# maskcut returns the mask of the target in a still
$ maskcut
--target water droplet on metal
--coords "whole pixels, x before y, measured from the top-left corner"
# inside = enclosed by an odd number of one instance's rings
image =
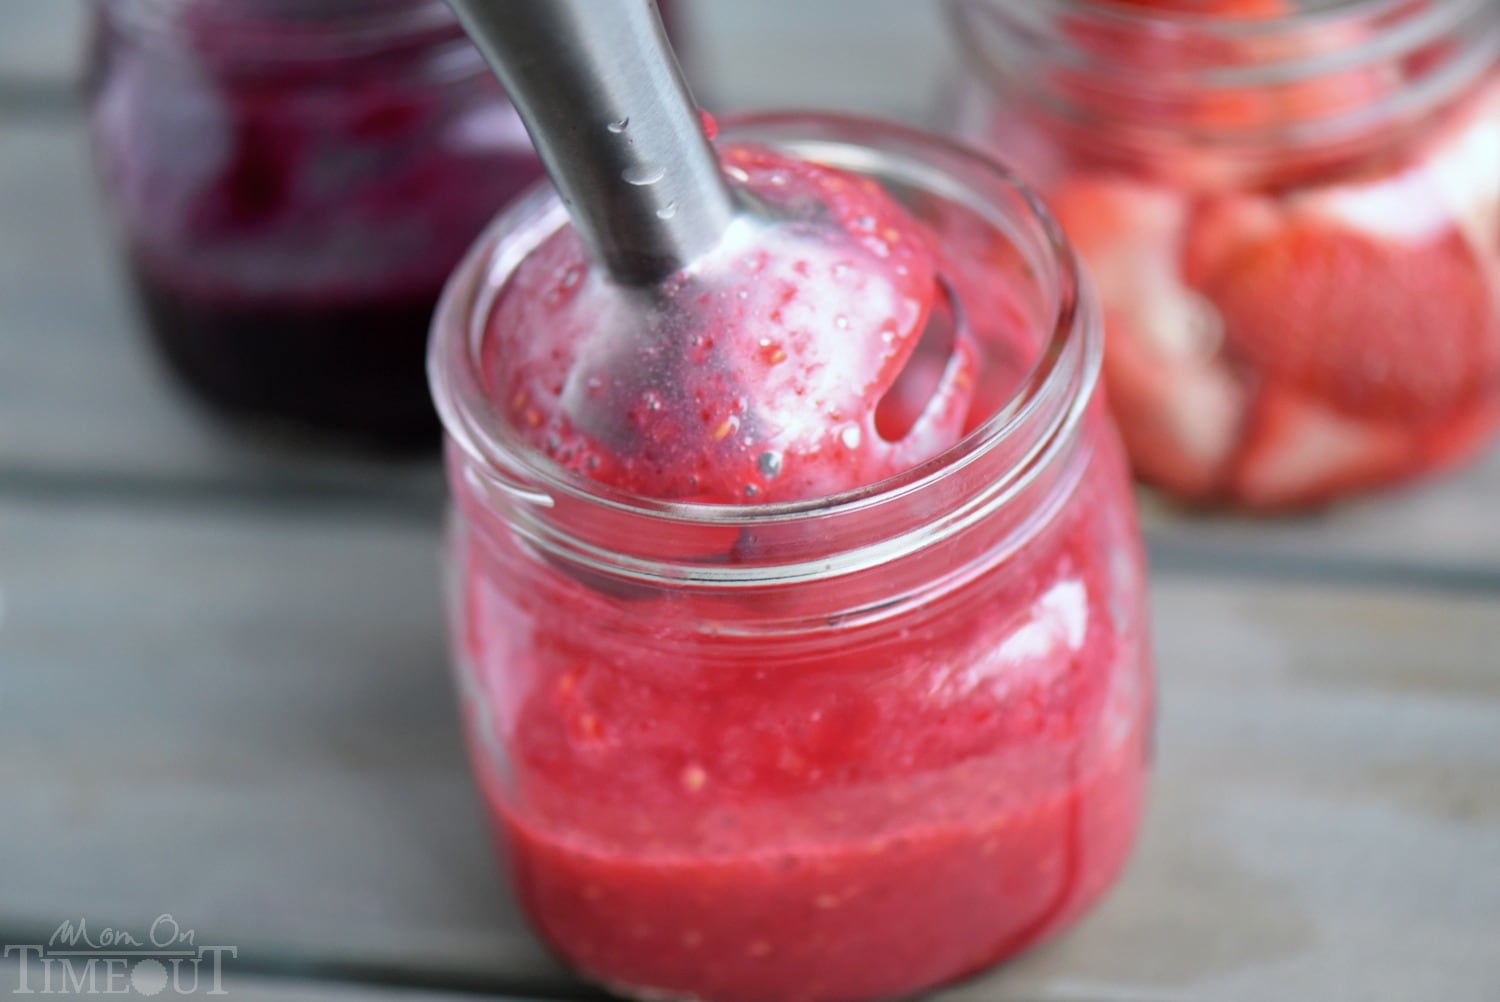
[[[606,127],[609,132],[613,134],[620,134],[624,132],[629,125],[630,119],[627,117],[619,120],[608,123]]]
[[[659,219],[668,220],[674,218],[677,212],[677,203],[674,201],[656,211],[656,215]]]
[[[782,457],[778,452],[768,451],[760,454],[757,461],[758,468],[763,476],[770,478],[778,476],[781,471],[783,462]]]
[[[625,182],[634,186],[648,186],[659,182],[665,175],[665,169],[655,165],[637,165],[625,170],[621,176]]]

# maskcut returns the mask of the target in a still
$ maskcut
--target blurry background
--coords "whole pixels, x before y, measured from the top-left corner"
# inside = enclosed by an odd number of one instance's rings
[[[3,323],[18,335],[0,345],[0,453],[12,466],[34,471],[183,475],[195,480],[243,475],[247,464],[269,463],[271,476],[291,476],[280,451],[265,456],[254,441],[236,441],[226,454],[223,428],[194,419],[193,408],[157,371],[156,363],[129,325],[128,305],[115,269],[115,252],[90,170],[77,90],[83,5],[75,0],[5,0],[0,16],[0,165],[4,183],[0,205],[6,233],[27,235],[0,245],[0,297],[15,305]],[[703,100],[717,108],[816,105],[919,118],[930,104],[944,64],[943,29],[936,3],[862,0],[857,18],[842,3],[737,3],[730,0],[693,0],[683,5],[694,74]],[[296,472],[323,479],[324,455]]]
[[[456,737],[439,600],[440,477],[433,463],[384,464],[265,442],[209,421],[162,375],[131,314],[88,167],[77,87],[79,5],[69,0],[0,0],[0,943],[34,943],[66,920],[139,929],[165,911],[204,942],[237,946],[236,998],[353,998],[406,988],[442,999],[450,989],[583,998],[522,928],[494,865]],[[1500,456],[1448,480],[1312,518],[1264,524],[1176,516],[1146,499],[1163,695],[1158,779],[1145,841],[1125,883],[1075,934],[945,998],[1069,1002],[1304,999],[1493,1001],[1500,990],[1500,518]],[[700,96],[714,108],[804,104],[890,114],[922,123],[951,58],[937,4],[926,0],[687,0],[684,9]]]

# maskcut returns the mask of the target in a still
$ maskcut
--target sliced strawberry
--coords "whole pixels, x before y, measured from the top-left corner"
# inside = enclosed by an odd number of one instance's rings
[[[1209,500],[1220,490],[1227,462],[1239,439],[1245,406],[1245,390],[1226,367],[1211,360],[1168,360],[1146,349],[1146,339],[1131,333],[1116,315],[1106,319],[1110,337],[1105,372],[1110,407],[1118,415],[1121,434],[1137,474],[1146,481],[1184,500]]]
[[[1426,432],[1420,443],[1422,471],[1438,470],[1456,465],[1470,458],[1492,440],[1500,426],[1500,395],[1481,401]]]
[[[1052,208],[1083,257],[1106,308],[1106,379],[1111,401],[1134,466],[1142,477],[1186,498],[1203,498],[1213,493],[1235,445],[1245,405],[1245,393],[1220,351],[1218,317],[1175,273],[1186,213],[1184,200],[1171,192],[1121,179],[1079,175],[1053,191]]]
[[[1083,260],[1102,300],[1126,319],[1134,329],[1164,353],[1175,354],[1194,349],[1194,333],[1185,329],[1183,286],[1177,274],[1178,250],[1186,217],[1187,200],[1171,190],[1113,175],[1075,174],[1053,187],[1048,199],[1052,211]]]
[[[1250,420],[1251,431],[1235,461],[1230,491],[1234,503],[1261,510],[1305,508],[1403,477],[1412,470],[1413,452],[1411,434],[1398,425],[1361,422],[1340,414],[1310,398],[1268,387],[1258,395]]]
[[[1220,310],[1229,348],[1272,382],[1296,386],[1355,416],[1420,420],[1437,418],[1494,385],[1500,370],[1500,335],[1487,278],[1465,240],[1451,228],[1415,243],[1375,238],[1304,211],[1289,217],[1270,234],[1250,241],[1216,268],[1202,250],[1197,253],[1200,286]]]
[[[1184,234],[1180,260],[1180,271],[1183,278],[1193,288],[1201,289],[1218,280],[1247,248],[1275,237],[1282,225],[1283,209],[1274,199],[1265,196],[1244,194],[1206,196],[1194,206]]]

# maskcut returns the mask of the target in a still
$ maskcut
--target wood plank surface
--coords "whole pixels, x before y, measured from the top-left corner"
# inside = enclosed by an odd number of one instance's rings
[[[1145,840],[1122,886],[1076,933],[1010,966],[1003,974],[951,994],[953,1002],[1265,1002],[1269,1000],[1392,1002],[1433,999],[1491,1002],[1500,995],[1500,724],[1500,595],[1442,598],[1396,591],[1240,584],[1159,575],[1154,594],[1163,706],[1158,759]]]
[[[236,521],[203,510],[123,512],[86,506],[7,510],[0,520],[6,618],[0,715],[0,785],[9,795],[0,829],[0,920],[26,929],[85,914],[115,925],[139,925],[166,911],[216,941],[236,943],[253,956],[271,942],[280,953],[374,963],[395,956],[434,970],[475,966],[502,971],[518,985],[552,973],[502,891],[464,770],[454,719],[438,594],[436,532],[338,513],[292,522],[273,516]]]
[[[28,102],[45,107],[55,107],[77,84],[83,46],[83,18],[86,0],[5,0],[0,15],[0,106],[28,107]]]
[[[243,974],[230,970],[217,982],[223,996],[236,1002],[406,1002],[538,1002],[513,996],[449,991],[411,989],[356,983],[342,983],[294,977],[278,978]],[[34,951],[27,953],[27,967],[14,960],[0,963],[0,996],[90,996],[86,960],[80,960],[70,975],[55,965],[49,987],[46,970],[34,958]],[[152,986],[151,975],[135,976],[135,963],[124,957],[126,964],[116,967],[113,982],[109,970],[96,963],[93,995],[149,996],[135,987],[132,977],[139,977],[147,991]],[[159,997],[205,997],[214,983],[205,966],[201,990],[194,992],[192,974],[183,974],[182,986],[187,990],[177,994],[170,985]],[[79,978],[86,991],[71,991],[74,984],[63,980],[68,977]]]
[[[889,116],[931,124],[936,100],[956,64],[940,3],[932,0],[858,0],[857,4],[825,0],[679,0],[690,38],[682,53],[703,102],[716,110],[813,108]]]
[[[797,0],[675,0],[684,35],[683,55],[704,99],[721,108],[818,107],[919,118],[926,113],[951,61],[940,4],[926,0],[861,0],[857,3]],[[77,84],[82,53],[83,15],[89,2],[111,3],[116,0],[4,0],[0,42],[0,107],[9,95],[51,93],[50,108]]]
[[[164,911],[269,963],[300,958],[416,980],[461,976],[492,990],[565,996],[574,990],[525,930],[494,866],[455,734],[438,599],[435,527],[329,511],[225,512],[212,507],[0,503],[0,580],[6,611],[0,649],[0,786],[7,798],[0,833],[0,928],[50,928],[71,915],[138,924]],[[1145,839],[1123,886],[1075,934],[949,996],[955,1000],[1411,1000],[1493,1002],[1500,975],[1494,935],[1500,912],[1500,623],[1497,593],[1429,595],[1397,589],[1335,589],[1275,581],[1252,583],[1159,573],[1153,595],[1163,691],[1159,762]]]
[[[1308,514],[1263,518],[1183,512],[1149,490],[1139,491],[1143,525],[1158,564],[1233,572],[1275,568],[1283,573],[1354,582],[1372,579],[1395,579],[1441,588],[1498,588],[1500,581],[1500,446],[1498,442],[1467,465],[1449,474]]]

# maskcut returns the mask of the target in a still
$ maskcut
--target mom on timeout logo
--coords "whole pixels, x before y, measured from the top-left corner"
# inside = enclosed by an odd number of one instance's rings
[[[85,919],[61,922],[45,943],[4,944],[3,959],[15,965],[16,977],[11,990],[14,996],[163,995],[228,995],[223,983],[224,959],[238,957],[237,946],[199,944],[194,929],[184,929],[170,914],[161,914],[141,934],[114,927],[91,929]]]

